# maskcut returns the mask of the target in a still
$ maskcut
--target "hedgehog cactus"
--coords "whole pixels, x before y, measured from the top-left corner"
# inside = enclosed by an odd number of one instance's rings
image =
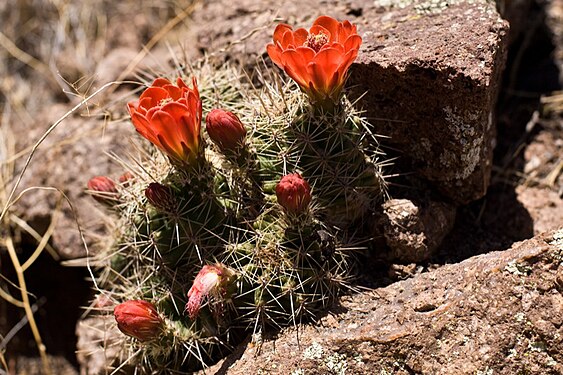
[[[114,240],[102,255],[100,284],[105,294],[119,304],[115,311],[118,326],[127,336],[122,336],[125,359],[142,373],[188,371],[211,362],[250,333],[258,333],[269,327],[281,327],[312,319],[334,302],[353,276],[353,257],[346,249],[369,211],[383,197],[384,185],[374,146],[360,113],[342,94],[348,67],[355,60],[361,40],[352,24],[323,16],[316,20],[310,31],[279,25],[274,34],[274,42],[267,47],[270,57],[298,84],[288,83],[276,88],[266,82],[261,91],[236,80],[225,80],[230,73],[226,67],[199,70],[201,95],[195,79],[191,89],[178,77],[176,85],[160,77],[134,102],[128,106],[132,121],[139,133],[161,151],[140,162],[111,187],[112,211],[118,214]],[[201,130],[202,113],[206,113],[207,136]],[[103,183],[89,186],[96,192],[108,190]]]

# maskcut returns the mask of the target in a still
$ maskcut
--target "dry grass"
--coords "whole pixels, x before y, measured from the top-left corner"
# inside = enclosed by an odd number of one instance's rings
[[[49,187],[20,186],[22,179],[40,146],[65,119],[87,107],[94,97],[117,86],[117,82],[106,83],[94,91],[90,86],[95,80],[96,67],[111,50],[124,45],[139,50],[138,58],[131,62],[123,77],[135,69],[137,63],[175,27],[186,20],[196,4],[192,0],[148,1],[129,0],[120,2],[106,0],[7,0],[0,5],[0,94],[0,224],[3,230],[0,252],[7,252],[17,276],[15,284],[18,295],[8,293],[6,282],[15,285],[0,274],[0,298],[26,313],[23,319],[15,327],[0,327],[0,374],[13,372],[5,355],[11,339],[24,326],[29,325],[42,361],[42,374],[54,374],[58,372],[52,369],[34,315],[39,305],[26,286],[26,271],[45,250],[55,259],[59,259],[58,253],[50,244],[61,206],[66,203],[74,213],[73,204],[62,191]],[[41,234],[20,217],[13,208],[19,199],[27,194],[33,194],[38,190],[49,191],[59,197],[47,230]],[[55,103],[69,103],[67,113],[56,121],[35,141],[21,136],[22,129],[46,126],[37,119],[38,114]],[[38,242],[28,259],[20,259],[17,232],[26,232]],[[119,28],[128,23],[128,30]],[[20,134],[13,134],[12,129],[16,129]]]

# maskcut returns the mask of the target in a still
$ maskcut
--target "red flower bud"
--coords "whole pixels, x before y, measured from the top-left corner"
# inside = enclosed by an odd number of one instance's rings
[[[280,181],[276,187],[276,194],[278,202],[288,213],[295,214],[300,214],[306,210],[311,201],[311,190],[309,184],[302,178],[300,174],[297,173],[284,176]]]
[[[118,194],[115,182],[109,178],[105,176],[97,176],[90,179],[87,184],[88,189],[92,194],[94,198],[99,202],[104,204],[113,205],[117,202]]]
[[[148,187],[145,190],[145,195],[150,204],[159,209],[163,211],[173,211],[176,206],[176,202],[172,191],[170,187],[163,185],[159,183],[150,183]]]
[[[114,316],[117,322],[119,329],[125,334],[135,338],[142,342],[151,340],[157,338],[161,333],[163,326],[163,320],[158,313],[154,305],[146,301],[140,300],[131,300],[120,304],[114,308]]]
[[[237,116],[231,112],[221,109],[214,109],[206,116],[206,129],[211,139],[223,152],[228,151],[233,151],[242,146],[246,135],[246,129]]]
[[[227,284],[229,283],[234,275],[234,272],[222,264],[218,264],[214,265],[205,265],[199,272],[194,281],[192,286],[188,292],[188,302],[185,306],[191,320],[195,319],[199,313],[199,312],[203,298],[209,295],[217,297],[221,297],[226,291]]]
[[[121,186],[128,187],[130,184],[131,180],[135,179],[134,178],[134,176],[132,172],[128,171],[124,173],[119,177],[119,183],[123,185]]]

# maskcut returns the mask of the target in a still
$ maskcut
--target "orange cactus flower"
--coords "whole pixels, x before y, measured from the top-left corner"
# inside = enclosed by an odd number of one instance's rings
[[[193,89],[189,88],[181,78],[177,78],[177,86],[164,78],[157,78],[150,87],[143,92],[138,101],[128,102],[128,108],[133,124],[139,133],[168,155],[172,162],[180,166],[193,165],[199,153],[200,133],[202,114],[202,106],[196,80],[193,78]]]
[[[348,69],[356,58],[362,41],[355,26],[348,21],[340,22],[328,16],[321,16],[314,21],[309,31],[301,28],[294,31],[291,26],[284,24],[279,24],[274,31],[273,42],[267,45],[267,51],[272,61],[286,72],[314,102],[322,105],[326,103],[337,103],[346,79]]]

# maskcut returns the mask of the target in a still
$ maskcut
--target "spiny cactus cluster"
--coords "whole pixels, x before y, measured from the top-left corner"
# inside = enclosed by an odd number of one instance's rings
[[[159,150],[146,148],[146,155],[116,182],[106,177],[94,177],[87,185],[97,200],[109,206],[115,217],[112,240],[100,257],[99,291],[116,304],[114,313],[118,328],[126,335],[120,335],[122,354],[114,365],[134,368],[140,373],[186,373],[216,360],[249,334],[258,335],[270,327],[278,328],[313,319],[345,289],[353,275],[353,255],[346,249],[374,205],[382,199],[385,187],[372,138],[360,113],[342,94],[347,70],[356,57],[361,40],[354,25],[324,16],[317,19],[309,31],[279,24],[274,33],[274,42],[268,46],[269,57],[295,81],[282,84],[264,81],[261,90],[239,80],[231,67],[194,67],[191,88],[179,77],[175,84],[160,76],[137,100],[128,105],[134,127]],[[206,132],[199,129],[205,114]]]

